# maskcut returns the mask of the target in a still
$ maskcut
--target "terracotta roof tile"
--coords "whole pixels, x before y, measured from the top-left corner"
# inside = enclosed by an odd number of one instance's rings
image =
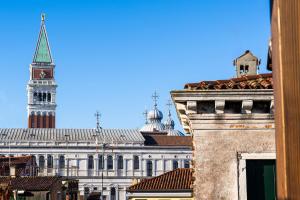
[[[62,178],[60,177],[40,177],[36,176],[38,177],[18,177],[14,178],[4,177],[0,177],[0,183],[8,184],[11,185],[12,189],[17,190],[39,191],[46,191],[50,190],[52,186],[62,180]]]
[[[27,164],[28,162],[32,162],[33,164],[34,160],[33,156],[18,156],[16,157],[10,157],[10,161],[9,161],[9,157],[0,157],[0,166],[5,166],[7,165],[8,167],[9,162],[11,166],[23,164]]]
[[[130,186],[127,191],[132,192],[148,192],[153,191],[157,192],[159,191],[163,192],[188,191],[192,191],[193,178],[192,175],[192,169],[182,168],[178,168],[178,169],[168,172],[156,177],[149,179],[145,179],[140,182],[140,183]]]
[[[190,136],[176,136],[158,135],[154,135],[146,134],[148,135],[144,135],[145,141],[145,145],[148,146],[188,146],[192,147],[192,137]]]
[[[234,78],[226,80],[206,81],[202,81],[198,83],[187,83],[184,87],[185,89],[194,90],[201,90],[214,89],[218,90],[223,89],[273,89],[273,82],[272,73],[269,73],[265,74],[253,75],[238,77],[240,78]]]

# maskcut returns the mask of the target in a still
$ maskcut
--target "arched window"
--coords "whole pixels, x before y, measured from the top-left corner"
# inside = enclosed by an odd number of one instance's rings
[[[31,128],[34,128],[35,127],[34,118],[34,114],[32,113],[30,117],[31,117]]]
[[[110,200],[116,200],[116,190],[113,186],[113,188],[111,188],[110,195]]]
[[[47,96],[46,98],[47,94],[45,93],[43,93],[43,102],[46,102],[46,100]]]
[[[245,73],[248,73],[249,71],[249,65],[246,65],[245,68]]]
[[[244,74],[244,65],[240,65],[240,74]]]
[[[153,174],[153,166],[152,161],[147,161],[147,176],[152,176]]]
[[[107,158],[107,169],[109,170],[113,169],[113,158],[110,154]]]
[[[51,155],[47,155],[47,168],[53,168],[53,156]]]
[[[138,156],[134,156],[134,162],[133,160],[134,164],[134,169],[139,169],[139,157]]]
[[[91,155],[89,155],[88,158],[88,169],[94,169],[94,157]]]
[[[49,128],[52,128],[52,115],[53,114],[49,113]]]
[[[177,160],[173,160],[173,170],[177,169],[178,167],[178,161]]]
[[[59,158],[59,169],[61,169],[65,168],[65,157],[62,155],[60,155]]]
[[[40,169],[44,169],[45,167],[45,159],[43,155],[40,155],[39,158],[39,167]]]
[[[98,155],[98,169],[103,169],[104,163],[103,156],[102,155]]]
[[[37,113],[37,128],[40,128],[40,113]]]
[[[123,156],[118,156],[118,169],[123,169]]]
[[[42,93],[38,93],[38,101],[40,101],[41,103],[42,99]]]
[[[33,101],[37,101],[38,99],[37,98],[38,94],[35,92],[34,91],[33,97]]]
[[[184,163],[184,168],[190,168],[190,164],[189,160],[185,160]]]
[[[45,128],[46,128],[46,116],[45,112],[42,116],[42,124],[43,122],[42,127]]]
[[[51,93],[48,93],[47,96],[47,101],[50,102],[51,102]]]

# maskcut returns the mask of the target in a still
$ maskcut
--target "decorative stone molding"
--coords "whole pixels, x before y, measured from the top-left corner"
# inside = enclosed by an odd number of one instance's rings
[[[242,103],[242,113],[249,114],[251,114],[251,112],[253,104],[253,100],[243,100]]]
[[[215,103],[215,110],[216,114],[223,114],[224,112],[225,100],[216,100]]]
[[[196,114],[197,112],[197,102],[195,101],[187,101],[187,105],[186,112],[188,114]]]

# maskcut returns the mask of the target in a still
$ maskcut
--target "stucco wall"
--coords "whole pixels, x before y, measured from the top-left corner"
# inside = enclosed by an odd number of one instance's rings
[[[238,153],[258,153],[275,152],[275,136],[274,129],[259,130],[194,130],[194,145],[195,177],[194,192],[196,199],[225,199],[231,200],[238,199],[239,184],[238,181]]]

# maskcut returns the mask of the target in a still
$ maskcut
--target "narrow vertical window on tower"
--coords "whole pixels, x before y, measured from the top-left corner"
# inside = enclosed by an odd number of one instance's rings
[[[240,65],[240,74],[244,74],[244,65]]]
[[[32,129],[33,128],[35,127],[34,117],[34,114],[32,112],[30,116],[31,124],[30,123]]]
[[[38,113],[37,116],[37,123],[36,128],[40,128],[40,113]]]
[[[38,96],[36,92],[34,92],[33,97],[33,101],[36,102],[37,100],[37,96]]]
[[[47,96],[47,101],[50,102],[51,102],[51,93],[48,93]]]
[[[42,116],[42,121],[43,123],[42,128],[46,128],[46,115],[45,112]]]
[[[43,93],[43,102],[46,102],[46,93]]]
[[[48,121],[49,125],[49,128],[53,128],[52,125],[52,115],[53,114],[49,113]]]

